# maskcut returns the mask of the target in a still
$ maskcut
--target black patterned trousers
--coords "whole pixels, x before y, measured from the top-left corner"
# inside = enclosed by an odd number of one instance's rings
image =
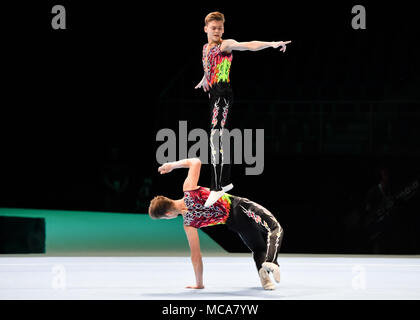
[[[227,153],[230,155],[227,160],[225,156],[223,129],[228,129],[228,117],[232,107],[233,101],[233,92],[229,84],[230,83],[224,83],[218,83],[212,86],[209,93],[211,117],[210,134],[209,144],[210,150],[210,158],[211,178],[210,189],[213,191],[221,190],[225,186],[231,183],[230,179],[231,171],[231,159],[233,158],[230,151]]]
[[[231,205],[229,216],[226,222],[227,227],[238,234],[247,247],[252,251],[257,270],[259,270],[264,262],[271,262],[278,265],[277,258],[282,242],[284,233],[283,229],[275,217],[267,209],[256,203],[245,198],[230,195]]]

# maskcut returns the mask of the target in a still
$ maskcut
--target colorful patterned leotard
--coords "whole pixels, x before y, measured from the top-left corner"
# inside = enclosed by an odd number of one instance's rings
[[[188,191],[184,191],[184,201],[189,211],[183,216],[184,221],[184,225],[199,228],[225,223],[229,215],[231,204],[231,195],[225,194],[215,203],[211,206],[205,209],[204,205],[211,191],[201,186],[199,189]]]
[[[229,76],[231,64],[233,56],[232,53],[228,53],[220,51],[221,44],[215,46],[210,49],[207,54],[207,50],[208,44],[203,45],[203,59],[202,57],[204,71],[206,76],[206,79],[209,85],[212,86],[216,83],[224,82],[229,83],[230,81]]]

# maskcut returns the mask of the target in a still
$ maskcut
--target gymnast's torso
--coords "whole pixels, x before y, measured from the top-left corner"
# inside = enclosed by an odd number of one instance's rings
[[[237,197],[226,193],[215,203],[211,206],[207,208],[204,205],[210,193],[209,189],[202,187],[192,190],[184,191],[184,202],[188,210],[183,216],[184,221],[184,225],[199,228],[221,224],[225,224],[230,212],[232,201]]]
[[[207,81],[210,86],[212,86],[217,83],[229,83],[230,81],[229,77],[232,60],[233,56],[231,52],[229,53],[221,51],[221,44],[215,46],[210,48],[207,53],[208,44],[203,45],[203,66]]]

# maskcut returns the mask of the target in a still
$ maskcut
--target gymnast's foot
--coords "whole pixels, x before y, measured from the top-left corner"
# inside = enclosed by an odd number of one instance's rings
[[[263,266],[259,271],[260,280],[262,285],[265,290],[275,290],[276,287],[275,286],[271,281],[271,280],[267,271]]]
[[[224,195],[225,191],[223,189],[219,191],[211,191],[208,198],[205,203],[204,207],[208,208],[209,207],[211,206]]]
[[[231,190],[232,188],[233,190],[233,185],[231,182],[230,184],[223,187],[222,188],[224,192],[227,192]]]
[[[280,281],[280,273],[279,266],[274,263],[270,262],[264,262],[262,265],[263,269],[264,269],[268,272],[272,272],[273,274],[274,279],[278,284]]]
[[[211,191],[208,198],[205,203],[204,207],[209,207],[211,206],[221,198],[225,193],[233,188],[233,184],[230,184],[222,188],[222,190],[218,191]]]

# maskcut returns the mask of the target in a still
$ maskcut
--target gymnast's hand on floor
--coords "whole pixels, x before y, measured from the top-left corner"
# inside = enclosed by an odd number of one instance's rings
[[[201,286],[195,285],[191,286],[193,285],[189,286],[184,287],[186,288],[191,289],[204,289],[204,285],[199,285]]]
[[[158,168],[158,172],[160,172],[160,174],[165,174],[171,172],[173,170],[173,166],[172,163],[166,163],[164,164]]]

